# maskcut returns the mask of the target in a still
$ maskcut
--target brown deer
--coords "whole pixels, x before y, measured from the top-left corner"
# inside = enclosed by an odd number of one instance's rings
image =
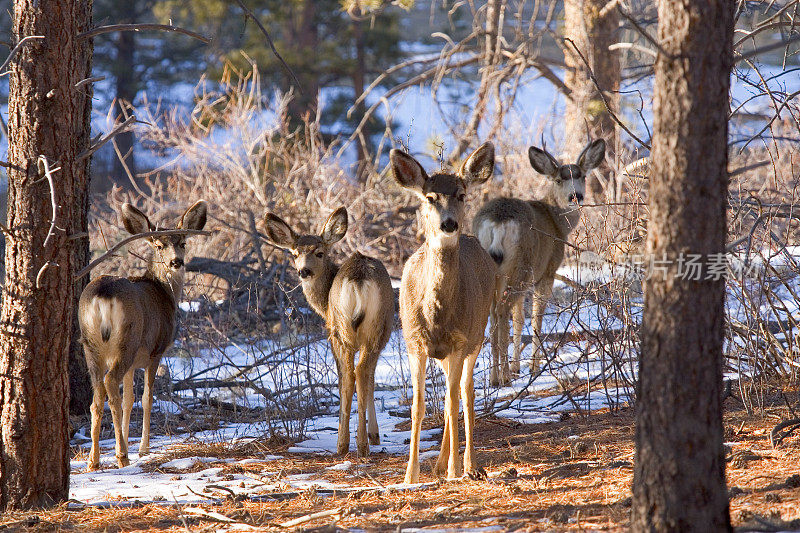
[[[461,234],[465,226],[465,201],[467,188],[474,184],[486,182],[492,175],[494,167],[494,146],[486,142],[467,158],[458,174],[438,173],[429,176],[412,156],[395,149],[390,152],[390,164],[397,182],[417,195],[422,202],[420,212],[426,242],[407,260],[403,270],[400,293],[400,314],[409,358],[413,388],[412,420],[409,459],[404,483],[416,483],[419,477],[419,447],[421,426],[425,413],[425,380],[428,357],[435,359],[441,366],[446,378],[445,417],[441,450],[434,472],[452,479],[459,474],[459,396],[463,394],[466,443],[464,458],[464,473],[478,477],[482,472],[475,459],[473,433],[475,420],[473,370],[482,345],[494,289],[496,265],[474,237]]]
[[[518,373],[520,366],[521,336],[524,317],[524,295],[533,283],[532,341],[533,349],[532,371],[538,371],[541,348],[541,330],[546,303],[551,294],[556,272],[563,260],[566,239],[577,224],[580,216],[579,206],[583,201],[587,173],[603,161],[605,153],[605,141],[599,139],[590,143],[581,153],[576,164],[561,164],[546,151],[535,147],[530,147],[528,153],[532,168],[550,180],[550,189],[543,199],[526,201],[514,198],[502,197],[486,202],[473,219],[473,231],[498,266],[496,297],[491,314],[491,347],[493,364],[490,373],[490,384],[495,385],[506,384],[511,380],[512,372]],[[508,360],[509,324],[510,310],[513,314],[514,355],[511,369]]]
[[[153,400],[153,383],[162,355],[173,342],[176,334],[176,310],[181,297],[185,275],[184,260],[187,235],[170,235],[155,237],[148,237],[147,241],[153,252],[143,276],[131,277],[101,276],[89,283],[83,291],[79,301],[79,321],[86,360],[93,387],[91,432],[92,442],[88,465],[89,471],[99,468],[100,451],[99,440],[104,402],[107,394],[112,417],[116,443],[116,457],[119,467],[128,466],[128,440],[130,416],[134,398],[133,385],[134,371],[138,368],[145,368],[145,385],[143,397],[143,425],[139,453],[143,455],[149,453],[150,418]],[[121,219],[126,230],[133,235],[146,232],[155,231],[155,227],[141,211],[126,202],[121,209]],[[185,211],[176,229],[201,230],[206,223],[207,205],[201,200]],[[124,387],[120,397],[120,382]]]
[[[357,448],[359,457],[368,454],[369,444],[376,445],[380,443],[374,400],[374,377],[379,355],[390,337],[394,318],[394,296],[389,276],[382,262],[355,252],[340,267],[329,256],[331,246],[343,238],[348,228],[348,216],[345,207],[339,207],[328,219],[319,235],[299,235],[282,219],[270,212],[265,215],[264,224],[269,242],[292,253],[307,302],[325,321],[337,366],[339,383],[340,405],[337,453],[341,455],[348,453],[350,441],[350,414],[354,389],[357,394],[358,409]],[[358,364],[354,364],[355,352],[360,352]]]

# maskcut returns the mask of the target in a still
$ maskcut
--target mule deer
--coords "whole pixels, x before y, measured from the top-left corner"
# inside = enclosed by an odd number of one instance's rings
[[[147,238],[147,242],[154,249],[144,275],[139,277],[102,276],[90,282],[82,292],[79,302],[79,321],[86,360],[93,387],[91,432],[92,442],[88,465],[89,471],[99,468],[100,451],[99,439],[104,402],[107,394],[112,417],[116,443],[115,452],[119,467],[128,466],[128,440],[130,416],[134,399],[133,384],[134,373],[137,368],[145,368],[145,385],[143,397],[143,426],[139,452],[142,456],[149,452],[149,428],[153,397],[153,383],[162,355],[173,342],[176,332],[176,311],[182,292],[185,272],[184,261],[187,235],[171,235]],[[126,230],[133,235],[156,230],[155,225],[140,211],[126,202],[121,209],[121,219]],[[201,230],[206,222],[207,204],[201,200],[185,211],[176,229]],[[119,389],[121,381],[123,386],[122,398]]]
[[[292,253],[307,301],[316,312],[324,318],[336,362],[339,381],[340,405],[337,451],[340,455],[348,454],[350,441],[350,414],[354,389],[357,394],[358,410],[357,447],[359,457],[368,454],[369,444],[380,445],[374,398],[374,377],[379,355],[388,341],[392,330],[394,314],[394,296],[389,276],[383,264],[377,260],[355,252],[340,267],[329,256],[331,246],[343,238],[348,228],[348,216],[345,207],[339,207],[327,220],[320,235],[299,235],[282,219],[270,212],[265,215],[264,224],[268,239],[275,246],[286,249]],[[360,351],[358,363],[354,365],[355,354]]]
[[[561,165],[555,158],[542,149],[530,147],[528,153],[532,167],[551,182],[549,193],[541,200],[526,201],[514,198],[500,197],[487,202],[476,215],[473,221],[473,231],[498,266],[496,297],[491,314],[491,348],[493,365],[490,372],[490,384],[496,385],[509,383],[512,372],[519,373],[522,327],[524,319],[524,295],[533,283],[532,341],[533,349],[532,371],[538,371],[541,346],[541,329],[546,303],[551,294],[555,275],[563,260],[565,242],[580,218],[579,205],[583,202],[586,174],[602,162],[605,154],[605,141],[598,139],[588,145],[581,153],[576,164]],[[509,312],[513,312],[514,346],[513,364],[510,369],[508,360]]]
[[[492,176],[494,165],[494,149],[492,143],[485,143],[467,158],[458,174],[438,173],[429,176],[414,158],[396,149],[390,152],[390,162],[396,182],[421,198],[421,220],[424,227],[425,242],[407,261],[403,270],[400,293],[400,313],[409,359],[413,389],[412,419],[409,460],[404,483],[416,483],[419,477],[419,447],[421,426],[425,413],[425,381],[427,361],[430,356],[439,363],[446,377],[445,418],[441,450],[435,469],[435,474],[455,478],[459,471],[459,430],[458,426],[459,394],[463,395],[466,442],[464,457],[464,472],[470,475],[481,475],[475,459],[473,433],[475,420],[473,370],[483,339],[492,299],[496,266],[475,237],[463,235],[466,191],[470,185],[484,182]]]

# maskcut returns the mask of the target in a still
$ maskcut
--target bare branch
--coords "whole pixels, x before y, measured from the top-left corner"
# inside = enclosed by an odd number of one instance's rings
[[[4,70],[22,46],[27,42],[38,39],[44,39],[44,36],[36,35],[31,36],[27,36],[20,40],[17,44],[11,51],[6,59],[2,65],[0,65],[0,71]]]
[[[633,133],[617,116],[611,109],[606,98],[602,88],[599,85],[592,69],[586,58],[580,51],[572,39],[564,38],[564,41],[569,43],[574,49],[586,66],[590,78],[597,88],[600,96],[605,106],[607,111],[613,120],[630,136],[641,145],[650,150],[651,146]]]
[[[304,94],[303,90],[299,81],[295,74],[286,62],[278,52],[274,45],[273,40],[264,26],[251,10],[244,4],[242,0],[235,0],[239,5],[246,15],[250,17],[257,25],[266,38],[269,45],[273,53],[291,76],[295,85],[301,94]]]
[[[797,34],[784,40],[754,49],[742,54],[737,53],[736,62],[737,63],[767,52],[785,47],[792,43],[800,41],[800,34]]]
[[[123,132],[136,122],[136,118],[134,116],[130,116],[123,122],[114,127],[112,131],[107,134],[76,157],[76,161],[81,161],[89,157],[117,135]]]
[[[207,44],[211,44],[211,39],[195,32],[171,25],[143,23],[141,24],[120,24],[101,26],[78,34],[78,38],[85,39],[108,33],[126,31],[135,31],[150,30],[174,32],[184,34]]]
[[[177,229],[171,230],[163,230],[139,233],[122,240],[112,247],[106,252],[96,259],[92,261],[85,267],[76,273],[73,279],[77,280],[88,274],[91,270],[107,259],[126,244],[140,239],[152,237],[179,235],[195,236],[196,235],[210,236],[214,233],[213,231],[203,230]]]

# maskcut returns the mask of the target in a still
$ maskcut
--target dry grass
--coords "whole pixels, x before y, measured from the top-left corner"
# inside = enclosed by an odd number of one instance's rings
[[[279,452],[283,460],[241,465],[226,463],[205,463],[202,468],[221,467],[224,474],[248,473],[257,479],[265,465],[280,474],[263,482],[274,483],[284,476],[309,472],[326,481],[344,483],[363,490],[330,495],[312,490],[286,493],[283,500],[250,501],[246,494],[230,494],[213,489],[207,496],[220,499],[219,505],[179,506],[168,502],[125,508],[68,510],[66,506],[38,513],[6,513],[0,522],[0,530],[31,531],[126,531],[149,530],[172,531],[281,530],[280,523],[328,509],[338,514],[303,523],[298,528],[334,531],[334,527],[381,531],[407,527],[467,528],[497,525],[508,531],[601,530],[622,531],[627,528],[633,470],[633,414],[628,410],[615,414],[599,412],[586,417],[571,416],[557,422],[527,426],[504,419],[480,419],[475,437],[479,445],[479,460],[490,474],[486,481],[437,482],[430,477],[432,462],[423,463],[423,481],[434,482],[420,490],[402,491],[379,489],[402,481],[406,458],[379,453],[358,461],[358,467],[347,471],[325,470],[341,461],[340,457],[286,453],[286,442],[256,441],[245,446],[207,445],[185,445],[174,449],[166,459],[203,455],[221,458],[255,458]],[[790,527],[793,520],[800,520],[800,484],[796,474],[800,455],[800,434],[793,437],[777,450],[770,447],[768,434],[775,421],[769,417],[756,417],[736,408],[725,415],[726,439],[729,446],[727,470],[733,524],[757,527],[760,521]],[[232,522],[225,524],[207,515],[198,515],[197,507],[224,515]]]

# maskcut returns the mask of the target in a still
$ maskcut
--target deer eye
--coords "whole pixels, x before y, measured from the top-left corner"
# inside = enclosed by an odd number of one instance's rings
[[[427,197],[427,201],[431,204],[435,204],[437,198],[435,194],[433,195],[428,195]]]
[[[460,193],[457,195],[457,199],[462,202],[464,201],[466,197],[465,193]]]
[[[186,245],[186,243],[182,242],[178,244],[179,248],[184,249],[185,249]]]
[[[315,254],[317,258],[322,258],[324,254],[322,251],[317,251]]]

